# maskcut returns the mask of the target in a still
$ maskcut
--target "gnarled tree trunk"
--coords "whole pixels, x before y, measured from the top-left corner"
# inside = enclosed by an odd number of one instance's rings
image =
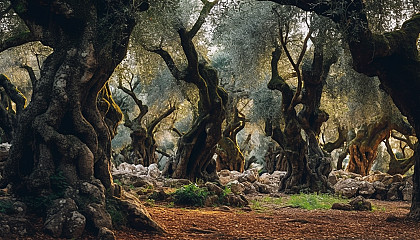
[[[216,165],[217,167],[217,171],[224,169],[233,170],[241,172],[245,171],[244,170],[245,160],[243,155],[239,147],[236,139],[237,135],[245,126],[246,119],[244,115],[239,112],[237,107],[233,100],[229,100],[228,105],[235,105],[231,108],[233,109],[232,113],[227,114],[232,116],[226,118],[227,126],[223,132],[223,136],[218,145]]]
[[[194,84],[198,89],[200,99],[198,105],[198,116],[195,120],[191,129],[178,140],[178,149],[175,158],[168,168],[168,172],[174,178],[185,178],[194,181],[198,179],[211,180],[217,180],[216,168],[216,164],[213,158],[217,144],[221,138],[222,133],[221,130],[222,123],[225,118],[225,105],[227,101],[227,93],[222,88],[218,86],[219,82],[217,71],[206,63],[199,61],[198,54],[192,40],[200,29],[210,11],[219,0],[211,2],[203,1],[204,5],[197,20],[193,26],[189,31],[181,27],[178,31],[182,47],[188,63],[187,68],[180,71],[177,67],[173,59],[169,53],[161,48],[149,50],[160,55],[163,59],[174,77],[179,80]]]
[[[106,203],[101,196],[105,194],[116,201],[129,201],[119,187],[114,184],[110,173],[111,139],[122,116],[121,112],[111,97],[107,82],[116,67],[125,56],[131,32],[135,24],[134,15],[135,6],[118,1],[99,1],[79,3],[72,1],[27,1],[11,0],[14,10],[25,22],[35,39],[54,49],[53,53],[44,61],[39,79],[34,82],[32,100],[26,109],[20,114],[2,184],[11,183],[13,191],[20,196],[33,196],[47,199],[56,198],[71,198],[76,202],[78,210],[86,217],[88,226],[94,226],[97,232],[101,227],[111,228],[110,215],[105,211]],[[141,206],[133,203],[132,208],[137,208],[144,218],[143,225],[139,225],[138,228],[162,229],[154,222]],[[59,175],[64,177],[63,186],[67,186],[65,191],[56,191],[54,177]],[[89,191],[85,186],[92,186]]]
[[[148,112],[148,106],[143,104],[143,102],[139,99],[137,97],[134,92],[135,87],[132,86],[130,81],[130,89],[126,88],[122,86],[122,82],[120,80],[118,88],[130,96],[134,101],[138,107],[140,111],[139,115],[134,119],[130,120],[127,112],[124,112],[124,117],[125,121],[124,125],[130,129],[131,145],[134,156],[134,164],[141,164],[144,166],[149,166],[150,164],[157,163],[156,142],[154,136],[154,130],[157,125],[165,118],[175,111],[175,107],[173,105],[152,121],[146,126],[142,123],[144,117]],[[133,85],[138,85],[138,82]]]
[[[364,176],[368,175],[370,170],[377,155],[377,150],[380,143],[384,140],[390,137],[391,130],[396,129],[406,134],[410,134],[413,130],[409,124],[404,122],[402,119],[395,120],[383,117],[379,121],[372,123],[367,126],[363,126],[356,134],[356,137],[350,142],[349,147],[350,158],[347,170]]]
[[[331,158],[319,146],[318,137],[322,123],[328,120],[328,114],[319,109],[321,96],[324,83],[328,74],[330,67],[337,59],[336,57],[328,58],[324,58],[324,47],[320,40],[314,40],[315,51],[311,66],[305,66],[301,74],[300,66],[303,56],[306,51],[306,45],[312,33],[311,29],[305,39],[303,48],[299,58],[295,64],[286,46],[286,40],[280,35],[280,40],[283,48],[298,77],[298,86],[296,91],[292,90],[285,80],[279,76],[277,67],[281,52],[278,46],[273,53],[271,63],[272,73],[272,77],[268,85],[269,89],[282,91],[282,106],[285,123],[285,127],[283,131],[279,128],[273,129],[273,139],[277,141],[284,150],[288,166],[288,170],[286,176],[281,180],[280,189],[289,192],[309,191],[314,192],[325,192],[331,190],[327,178],[331,170]],[[295,107],[299,103],[303,105],[302,110],[297,115]],[[325,33],[326,29],[321,29],[318,37],[322,38]],[[306,142],[302,137],[301,130],[304,130],[306,135]],[[302,91],[302,82],[305,84]]]

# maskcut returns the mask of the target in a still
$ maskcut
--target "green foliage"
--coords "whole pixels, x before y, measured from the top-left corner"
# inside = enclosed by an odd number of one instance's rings
[[[292,195],[287,203],[292,206],[309,210],[320,209],[330,209],[334,203],[346,203],[348,200],[335,196],[328,194],[318,194],[314,193],[308,194],[301,193],[301,194]]]
[[[179,189],[175,191],[174,196],[174,203],[177,204],[181,205],[198,206],[203,206],[206,198],[209,194],[208,190],[205,188],[201,188],[194,184],[188,184],[190,185],[186,185]]]
[[[2,200],[4,199],[0,200],[0,213],[3,213],[8,214],[12,212],[13,210],[13,205],[12,201],[8,200]]]
[[[123,226],[126,226],[127,224],[127,214],[121,210],[121,208],[117,200],[111,198],[107,198],[106,201],[106,209],[107,211],[110,215],[112,219],[112,222],[113,228],[118,229],[119,229]]]

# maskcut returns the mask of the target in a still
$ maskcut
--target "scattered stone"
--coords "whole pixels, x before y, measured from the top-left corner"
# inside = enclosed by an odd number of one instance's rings
[[[272,192],[271,188],[267,185],[263,184],[259,182],[254,182],[253,184],[256,190],[261,193],[266,194],[270,194]]]
[[[178,188],[179,188],[185,185],[188,185],[192,183],[190,180],[186,179],[165,179],[164,182],[163,186],[167,187]]]
[[[338,181],[336,185],[334,185],[334,187],[335,193],[336,193],[340,194],[345,197],[348,198],[354,197],[358,191],[360,183],[360,182],[356,180],[351,178],[346,178],[348,179],[342,179]]]
[[[392,201],[401,200],[402,198],[402,192],[401,194],[402,187],[401,189],[399,188],[403,186],[403,183],[399,182],[396,182],[391,184],[387,193],[387,199]]]
[[[149,199],[157,200],[158,201],[162,201],[168,198],[170,195],[166,193],[163,189],[161,189],[153,191],[151,195],[150,194]]]
[[[353,210],[353,208],[350,204],[346,203],[334,203],[331,208],[337,210],[342,210],[349,211]]]
[[[244,190],[244,188],[243,184],[242,184],[236,180],[235,181],[228,183],[227,187],[228,186],[230,186],[232,192],[236,194],[242,194]]]
[[[370,211],[372,210],[372,206],[371,202],[367,201],[364,197],[360,196],[358,196],[348,203],[351,205],[354,210],[361,211]]]
[[[242,185],[244,186],[244,190],[243,193],[246,194],[253,194],[257,193],[257,190],[254,185],[249,182],[243,182]]]
[[[206,188],[207,186],[208,191],[217,195],[219,195],[223,193],[223,189],[218,186],[215,184],[210,182],[206,182],[205,185]]]
[[[239,175],[238,181],[242,183],[243,182],[247,181],[252,183],[258,180],[259,176],[258,174],[258,170],[255,168],[251,169],[249,169],[244,172],[240,177]]]
[[[161,176],[161,172],[158,167],[156,163],[151,164],[148,168],[148,170],[147,175],[152,178],[157,178]]]
[[[404,187],[402,191],[402,199],[405,201],[412,201],[412,199],[413,185],[408,181],[406,181]]]
[[[227,211],[231,211],[231,208],[225,205],[222,206],[221,207],[220,205],[219,210],[229,212]]]
[[[150,181],[145,179],[139,178],[140,179],[136,179],[136,181],[131,184],[135,187],[154,188],[152,187],[154,186],[153,183]]]
[[[368,198],[373,194],[375,193],[375,189],[373,184],[369,182],[365,181],[361,181],[359,187],[359,194],[367,198]]]

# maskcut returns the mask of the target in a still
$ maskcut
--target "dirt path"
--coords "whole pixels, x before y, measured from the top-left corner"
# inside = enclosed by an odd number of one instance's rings
[[[404,216],[408,213],[410,204],[406,202],[387,202],[371,200],[378,210],[371,212],[351,212],[335,210],[315,210],[309,211],[301,209],[287,207],[276,209],[266,209],[262,211],[255,211],[245,212],[240,209],[208,208],[189,209],[169,207],[161,205],[149,206],[148,210],[155,219],[166,227],[168,234],[162,236],[140,232],[127,232],[123,230],[117,232],[117,239],[420,239],[420,224],[403,220]]]

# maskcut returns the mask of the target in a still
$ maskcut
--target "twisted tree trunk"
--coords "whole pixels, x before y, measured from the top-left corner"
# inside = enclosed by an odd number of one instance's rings
[[[232,115],[226,119],[227,125],[223,133],[223,138],[218,142],[217,159],[217,171],[224,169],[233,170],[241,172],[245,171],[244,170],[245,160],[237,142],[237,135],[245,126],[246,119],[244,115],[239,112],[237,106],[236,108],[236,103],[232,104],[233,100],[230,100],[228,105],[235,105],[230,109],[233,110],[229,115]]]
[[[149,50],[160,55],[175,78],[195,85],[199,90],[198,116],[195,120],[191,129],[178,140],[178,150],[174,160],[167,169],[169,174],[174,178],[185,178],[194,181],[198,179],[211,180],[216,181],[218,178],[216,172],[216,163],[213,158],[217,144],[221,138],[221,127],[225,117],[225,105],[227,101],[227,94],[225,90],[218,86],[219,82],[217,71],[205,62],[199,60],[193,39],[201,27],[211,10],[218,2],[218,0],[211,2],[207,1],[203,1],[204,5],[197,20],[191,29],[187,31],[184,27],[177,30],[183,50],[188,63],[186,68],[182,70],[178,69],[171,55],[160,47],[158,48]]]
[[[71,198],[77,203],[79,211],[86,217],[88,226],[94,226],[97,232],[101,227],[111,228],[110,215],[105,211],[106,203],[100,196],[105,194],[116,201],[130,201],[120,188],[114,184],[110,173],[111,139],[122,116],[121,112],[111,97],[107,82],[116,67],[125,56],[130,35],[135,24],[133,8],[130,4],[117,1],[76,3],[72,1],[52,1],[54,2],[11,0],[14,10],[20,16],[36,39],[53,48],[54,52],[44,61],[39,79],[34,83],[32,100],[26,109],[20,114],[2,184],[3,188],[7,183],[12,183],[12,190],[20,196],[30,196],[48,199],[55,198]],[[162,229],[154,222],[141,206],[133,203],[132,207],[143,213],[143,223],[138,228]],[[65,191],[54,189],[54,180],[58,175],[64,177],[61,187],[66,187]],[[92,190],[87,190],[85,186],[92,186]],[[144,9],[144,5],[139,7]]]

